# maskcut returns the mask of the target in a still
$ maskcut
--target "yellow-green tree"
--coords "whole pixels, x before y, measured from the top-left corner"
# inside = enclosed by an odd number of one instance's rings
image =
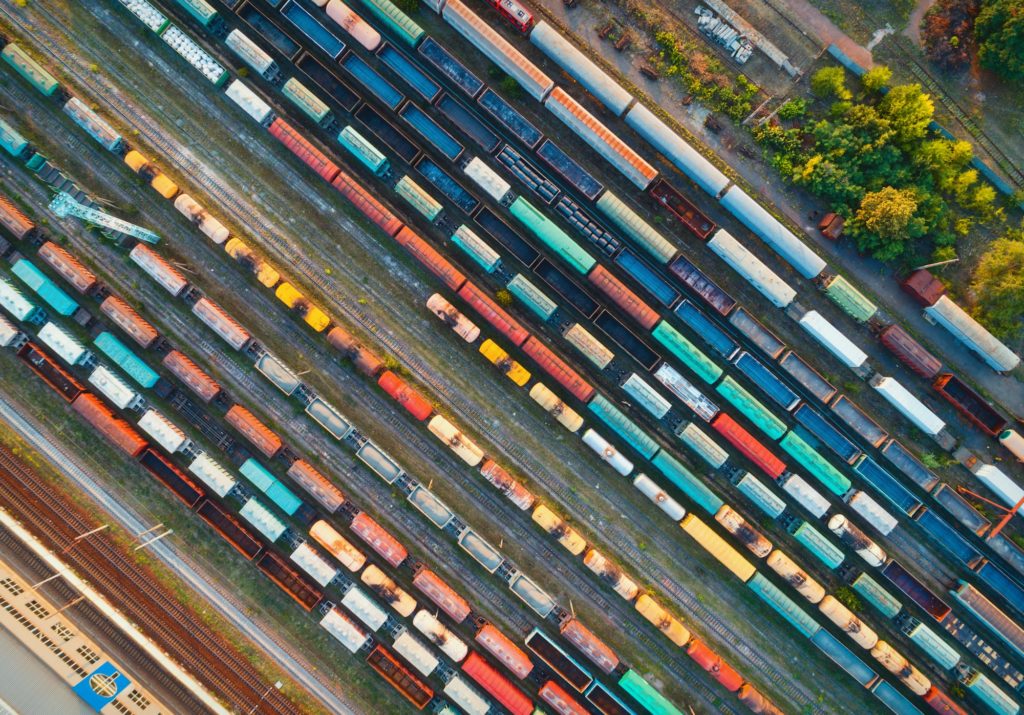
[[[982,257],[974,273],[971,285],[976,297],[975,316],[994,333],[1002,337],[1018,336],[1024,326],[1024,231],[1015,228],[1001,238],[994,241]]]
[[[841,100],[848,100],[852,98],[852,94],[845,84],[845,70],[841,67],[824,67],[815,72],[810,79],[811,92],[818,97],[826,99],[833,98]]]
[[[879,104],[879,110],[891,123],[896,132],[897,140],[906,144],[922,139],[926,136],[935,109],[930,96],[922,92],[919,84],[894,86],[885,96]]]
[[[926,229],[925,222],[918,215],[919,199],[915,189],[899,189],[884,186],[881,190],[865,194],[849,226],[849,233],[857,242],[861,250],[869,253],[880,260],[894,260],[903,254],[911,240],[921,237]]]

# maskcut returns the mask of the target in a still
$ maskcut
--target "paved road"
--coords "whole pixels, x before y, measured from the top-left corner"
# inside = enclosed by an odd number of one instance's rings
[[[294,658],[290,652],[280,645],[199,571],[165,539],[148,549],[153,554],[255,644],[266,652],[295,680],[322,702],[331,712],[343,715],[355,715],[353,711],[341,697],[330,690],[308,671],[306,666]],[[45,430],[23,418],[18,407],[0,397],[0,417],[47,459],[53,467],[79,487],[129,533],[140,533],[150,528],[140,517],[123,505],[100,485],[73,457],[62,450]]]

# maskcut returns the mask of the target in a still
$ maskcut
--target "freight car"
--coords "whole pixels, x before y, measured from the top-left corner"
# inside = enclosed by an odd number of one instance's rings
[[[988,434],[994,436],[999,435],[1007,425],[1007,420],[994,409],[988,402],[954,374],[946,373],[939,376],[933,384],[935,390],[971,422]]]
[[[23,240],[31,238],[37,229],[36,224],[31,220],[5,196],[0,195],[0,224],[17,240]]]

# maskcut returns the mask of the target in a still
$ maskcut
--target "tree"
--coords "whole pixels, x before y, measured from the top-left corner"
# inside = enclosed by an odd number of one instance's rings
[[[396,6],[406,14],[412,14],[418,11],[420,4],[418,0],[394,0]]]
[[[975,39],[978,45],[978,54],[981,64],[1011,80],[1024,79],[1024,0],[982,0],[982,6],[975,22]]]
[[[980,10],[980,0],[939,0],[925,15],[921,23],[921,34],[926,56],[940,67],[949,70],[958,69],[969,64],[973,39],[975,18]]]
[[[982,257],[973,275],[971,286],[976,296],[975,317],[984,324],[996,335],[1008,338],[1018,336],[1024,326],[1024,258],[1024,231],[1012,228],[1006,235],[994,241]]]
[[[892,76],[892,71],[887,67],[883,65],[878,65],[867,72],[862,76],[861,81],[865,91],[872,94],[876,94],[880,92],[882,88],[888,86]]]
[[[867,252],[880,260],[888,261],[898,258],[905,252],[908,242],[923,235],[926,227],[917,215],[919,200],[915,190],[886,187],[878,191],[866,194],[848,227],[848,232],[856,240],[860,250]]]
[[[922,92],[919,84],[894,86],[885,96],[879,104],[879,110],[882,115],[889,119],[896,133],[897,141],[905,145],[924,138],[934,114],[934,105],[930,96]]]
[[[813,94],[824,99],[833,98],[843,100],[851,100],[852,94],[845,84],[845,70],[841,67],[825,67],[816,71],[810,80],[810,86]]]

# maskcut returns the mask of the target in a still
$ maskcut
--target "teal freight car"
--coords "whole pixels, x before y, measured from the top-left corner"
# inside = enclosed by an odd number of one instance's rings
[[[547,246],[561,257],[569,266],[582,275],[586,275],[596,263],[595,259],[561,229],[520,195],[509,208],[510,213]]]
[[[137,383],[147,389],[152,388],[159,381],[159,375],[143,361],[139,358],[116,337],[108,332],[102,332],[93,341],[98,350],[104,354],[124,371]]]
[[[375,146],[352,126],[348,125],[342,128],[337,137],[339,143],[353,155],[367,168],[377,176],[383,176],[390,170],[389,162],[386,156]]]
[[[556,311],[559,306],[539,288],[522,274],[516,274],[507,285],[509,292],[543,320],[547,322]]]
[[[601,395],[596,395],[588,405],[588,409],[617,434],[647,459],[651,459],[660,448],[657,442],[613,404]]]

